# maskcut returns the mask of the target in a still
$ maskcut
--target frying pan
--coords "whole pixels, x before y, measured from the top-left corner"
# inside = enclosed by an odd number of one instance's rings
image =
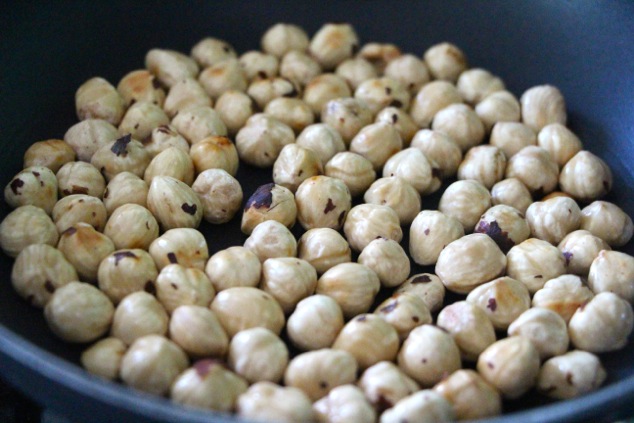
[[[217,2],[108,1],[90,2],[3,2],[0,6],[0,180],[4,184],[21,169],[23,153],[32,142],[50,138],[62,138],[67,128],[76,122],[73,99],[76,88],[91,76],[102,76],[114,84],[129,71],[142,68],[146,51],[157,46],[186,52],[205,35],[227,39],[240,52],[259,48],[259,37],[269,27],[279,21],[299,24],[312,35],[325,21],[346,21],[352,23],[363,41],[392,42],[404,51],[420,55],[432,44],[447,40],[463,48],[472,66],[483,67],[502,77],[510,91],[518,96],[529,87],[546,83],[558,86],[566,97],[570,127],[582,140],[586,148],[604,158],[614,171],[614,190],[607,198],[634,215],[634,87],[634,3],[623,1],[601,2],[541,1],[403,1]],[[12,385],[55,412],[77,422],[170,422],[237,421],[235,417],[178,407],[166,399],[151,396],[88,375],[77,364],[82,347],[70,346],[56,339],[47,328],[41,311],[30,307],[14,293],[9,280],[11,261],[2,255],[0,263],[0,376]],[[564,422],[581,421],[608,422],[634,414],[634,345],[630,344],[622,351],[601,355],[609,376],[604,388],[576,400],[554,403],[536,394],[505,404],[505,415],[491,422]],[[211,252],[244,242],[237,218],[224,227],[203,226]],[[247,196],[259,185],[270,181],[270,171],[258,171],[242,166],[239,176]],[[7,214],[10,208],[2,201],[0,218]],[[434,208],[433,200],[426,200],[424,208]],[[631,242],[624,250],[632,255],[634,246]]]

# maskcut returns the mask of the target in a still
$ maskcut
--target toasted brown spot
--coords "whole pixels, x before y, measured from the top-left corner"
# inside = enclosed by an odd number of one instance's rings
[[[487,362],[486,364],[488,368],[493,369],[495,368],[494,364],[490,362]]]
[[[403,107],[403,103],[399,100],[394,99],[389,105],[389,106],[398,108],[402,108]]]
[[[24,183],[21,179],[17,178],[11,182],[10,187],[14,194],[15,195],[19,195],[18,190],[20,188],[24,185]]]
[[[157,89],[161,88],[160,82],[159,82],[157,78],[152,77],[151,79],[151,83],[154,89]]]
[[[486,308],[490,309],[493,312],[495,312],[497,308],[497,302],[495,298],[489,298]]]
[[[412,318],[411,318],[413,322],[418,323],[420,322],[420,318],[417,316],[412,316]]]
[[[537,279],[543,279],[543,275],[535,275],[534,278]]]
[[[415,278],[411,281],[412,284],[423,283],[431,282],[431,278],[427,275],[420,275],[420,276],[413,277]]]
[[[270,183],[258,187],[248,200],[245,206],[245,211],[250,208],[254,208],[258,209],[263,208],[269,208],[271,205],[273,200],[272,195],[272,191],[275,186],[275,183]]]
[[[324,210],[324,214],[326,214],[335,209],[336,207],[331,198],[328,198],[327,204]]]
[[[367,317],[365,316],[359,316],[356,320],[360,322],[365,322],[367,319]]]
[[[105,199],[107,199],[109,195],[109,191],[107,187],[104,192],[103,197]]]
[[[178,290],[179,289],[177,284],[173,283],[170,284],[170,285],[174,290]]]
[[[563,255],[566,261],[566,266],[569,266],[571,260],[573,256],[573,253],[569,252],[563,252]]]
[[[322,389],[327,389],[329,385],[326,381],[320,381],[319,383],[319,387]]]
[[[566,372],[566,382],[570,385],[572,386],[573,384],[573,377],[572,373],[568,372],[567,374]]]
[[[216,360],[208,359],[200,360],[193,364],[193,367],[197,374],[200,378],[204,378],[214,366],[219,365],[219,362]]]
[[[424,230],[424,234],[427,235],[431,234],[430,233],[430,229],[428,228],[427,228]]]
[[[157,294],[156,293],[156,288],[154,282],[150,280],[148,280],[144,286],[144,290],[149,293],[153,295]]]
[[[62,236],[68,236],[72,235],[77,232],[77,230],[76,228],[71,226],[72,227],[67,228],[66,230],[62,232]]]
[[[421,363],[426,364],[427,363],[427,359],[426,358],[422,358]]]
[[[433,178],[442,179],[442,171],[440,168],[436,167],[432,167],[432,176]]]
[[[195,204],[191,204],[191,205],[187,203],[183,203],[181,207],[182,210],[186,213],[194,216],[197,210],[197,205]]]
[[[391,95],[392,91],[393,90],[389,87],[385,87],[385,91],[387,95]]]
[[[338,224],[339,226],[343,225],[344,220],[346,215],[346,211],[345,210],[341,212],[338,218]]]
[[[381,394],[379,394],[375,404],[376,407],[378,412],[381,413],[386,410],[392,407],[393,407],[394,403],[389,400]]]
[[[131,134],[127,134],[117,139],[111,148],[111,151],[117,156],[126,156],[128,152],[127,149],[128,144],[132,141]],[[138,126],[138,123],[135,127],[135,130]]]
[[[395,112],[392,116],[392,123],[395,124],[398,122],[398,116]]]
[[[491,222],[483,221],[479,223],[474,232],[485,234],[489,236],[500,248],[503,252],[506,252],[512,248],[515,244],[509,237],[507,232],[502,230],[498,223],[495,220]]]
[[[386,306],[379,309],[379,312],[384,313],[389,313],[397,308],[398,304],[398,303],[397,299]]]
[[[156,129],[158,133],[159,132],[166,134],[171,134],[172,132],[168,126],[166,125],[161,125]]]
[[[170,263],[175,264],[179,263],[175,253],[173,252],[169,252],[167,255],[167,257]]]
[[[51,281],[47,280],[46,280],[44,284],[44,287],[47,292],[51,293],[51,294],[55,292],[55,287]]]
[[[137,258],[137,256],[131,251],[121,251],[113,254],[115,259],[115,265],[119,265],[118,264],[119,261],[125,258]]]

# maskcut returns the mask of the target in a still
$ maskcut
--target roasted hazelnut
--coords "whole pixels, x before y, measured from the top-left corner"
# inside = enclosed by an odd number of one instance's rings
[[[281,257],[279,258],[271,258],[264,261],[262,265],[262,274],[259,287],[264,291],[272,295],[274,299],[278,302],[286,314],[290,314],[294,309],[298,302],[314,293],[317,283],[317,272],[309,262],[293,257]]]
[[[443,179],[451,177],[455,175],[463,157],[462,152],[460,148],[453,139],[443,133],[426,129],[420,129],[414,136],[411,142],[410,146],[421,150],[429,160],[435,162],[438,167],[439,177]]]
[[[425,324],[414,328],[404,342],[398,354],[397,364],[409,376],[418,382],[423,388],[432,386],[461,367],[460,352],[452,336],[443,329],[429,324]]]
[[[194,191],[186,184],[174,178],[167,176],[156,176],[153,179],[148,192],[147,201],[147,207],[156,218],[163,230],[186,227],[189,228],[197,228],[201,221],[203,216],[203,208],[202,203]]]
[[[199,68],[195,60],[184,54],[173,50],[159,49],[150,49],[145,56],[145,66],[152,74],[156,75],[160,82],[165,86],[170,87],[180,80],[187,78],[194,78],[198,74]]]
[[[227,128],[217,112],[209,106],[197,106],[195,107],[189,107],[179,112],[171,121],[171,125],[192,145],[210,136],[227,136]]]
[[[256,327],[264,327],[279,335],[285,323],[284,313],[282,309],[275,299],[269,294],[259,289],[250,287],[232,287],[219,292],[211,303],[210,307],[217,317],[230,338],[243,330]],[[246,314],[244,310],[250,310]]]
[[[167,312],[159,301],[152,295],[146,292],[141,291],[130,294],[123,298],[116,308],[112,322],[111,335],[121,340],[129,346],[137,339],[150,334],[163,335],[167,334],[169,318]]]
[[[491,189],[491,198],[493,206],[500,205],[507,205],[513,207],[523,214],[532,203],[532,196],[525,184],[516,178],[507,178],[495,184]]]
[[[399,349],[399,337],[394,327],[378,316],[374,314],[360,314],[348,322],[342,329],[336,339],[332,347],[334,349],[346,351],[352,355],[356,361],[361,371],[381,361],[390,361],[394,360]]]
[[[432,166],[423,152],[415,147],[410,147],[396,153],[389,158],[385,163],[383,167],[383,177],[392,176],[396,176],[402,178],[414,187],[421,195],[429,192],[434,178]]]
[[[495,242],[487,235],[475,233],[463,237],[449,243],[439,254],[435,269],[436,273],[440,278],[447,289],[459,293],[468,293],[480,285],[504,274],[507,260],[504,254]]]
[[[99,338],[107,332],[113,319],[114,307],[112,303],[105,294],[91,284],[79,282],[70,282],[56,289],[44,309],[44,316],[49,327],[55,335],[67,342],[74,343],[82,343],[94,341]]]
[[[420,211],[421,205],[421,196],[417,190],[408,182],[402,178],[397,176],[381,177],[373,182],[365,192],[363,199],[366,203],[381,205],[385,205],[393,209],[396,213],[399,219],[400,225],[409,225]]]
[[[536,238],[544,240],[553,244],[557,244],[563,240],[566,235],[579,228],[581,220],[581,211],[575,200],[567,197],[555,197],[542,202],[536,202],[530,205],[526,211],[526,219],[530,227],[531,235]]]
[[[238,332],[231,340],[227,360],[229,366],[238,374],[244,378],[250,383],[254,383],[262,381],[279,382],[283,377],[289,361],[289,352],[283,341],[274,333],[270,330],[262,327],[254,327]]]
[[[245,91],[248,84],[248,79],[245,72],[237,58],[229,58],[211,65],[202,70],[198,76],[198,80],[208,94],[213,100],[217,100],[223,93],[230,90]]]
[[[129,172],[123,172],[118,174],[108,182],[108,184],[103,192],[103,202],[109,215],[111,214],[119,207],[128,204],[135,204],[146,207],[147,203],[147,195],[150,187],[139,177]]]
[[[288,51],[281,59],[279,72],[282,77],[296,82],[303,86],[304,86],[315,77],[322,73],[322,69],[320,65],[312,56],[300,51]]]
[[[448,216],[436,210],[424,210],[417,214],[410,227],[409,238],[409,252],[412,258],[417,264],[424,265],[428,265],[435,264],[442,249],[450,243],[464,236],[464,230],[462,225],[456,218]]]
[[[317,350],[331,347],[340,331],[344,325],[344,318],[341,308],[335,300],[329,296],[316,294],[308,297],[300,301],[293,312],[288,318],[286,326],[286,332],[292,344],[302,351]]]
[[[344,233],[352,249],[359,252],[363,250],[370,242],[378,237],[382,237],[400,242],[403,234],[398,216],[394,210],[387,206],[374,204],[359,204],[350,210],[343,226]]]
[[[472,231],[482,214],[491,207],[491,195],[485,186],[479,182],[474,180],[461,180],[453,183],[446,188],[440,199],[438,206],[438,210],[448,216],[456,218],[462,225],[466,233]]]
[[[477,419],[487,417],[492,417],[501,414],[502,410],[502,400],[500,394],[497,389],[484,380],[478,373],[473,370],[467,369],[460,369],[453,373],[445,379],[434,386],[434,390],[446,398],[452,405],[455,413],[455,417],[459,420]]]
[[[225,123],[229,135],[234,137],[237,133],[245,124],[249,117],[253,116],[255,107],[254,100],[245,93],[237,90],[230,90],[224,92],[217,100],[214,108],[218,113],[221,119]]]
[[[441,395],[432,390],[426,389],[412,394],[402,399],[393,407],[382,413],[380,419],[380,423],[396,423],[406,421],[416,421],[417,418],[421,421],[451,421],[455,420],[455,413],[451,403]]]
[[[547,125],[553,123],[559,123],[565,125],[567,118],[565,101],[563,95],[556,87],[549,85],[541,85],[530,88],[524,92],[520,98],[522,121],[537,132]]]
[[[53,208],[52,213],[52,217],[60,234],[70,227],[80,222],[89,224],[94,227],[97,231],[103,231],[106,224],[107,212],[103,202],[98,198],[82,194],[73,194],[60,199]]]
[[[267,421],[292,422],[310,422],[315,421],[314,413],[312,409],[311,401],[307,395],[299,389],[292,387],[283,387],[270,382],[263,381],[251,385],[247,391],[238,397],[237,406],[237,413],[241,418],[250,419],[255,419]]]
[[[119,374],[122,358],[127,349],[127,345],[117,338],[112,337],[108,337],[98,341],[82,352],[80,359],[81,365],[90,373],[104,378],[110,380],[116,380]]]
[[[300,95],[300,88],[297,82],[291,79],[279,77],[272,78],[258,79],[251,82],[245,93],[254,101],[254,110],[263,110],[270,101],[279,98],[298,98]],[[226,92],[233,92],[234,90]]]
[[[325,396],[335,387],[356,382],[357,375],[357,363],[354,356],[346,351],[326,348],[302,353],[293,358],[288,365],[284,374],[284,385],[300,389],[314,402]]]
[[[77,156],[77,160],[82,161],[89,162],[93,154],[102,146],[111,141],[119,136],[117,128],[105,120],[99,119],[86,119],[70,127],[64,135],[64,141],[71,146]]]
[[[430,76],[428,68],[422,60],[414,55],[410,54],[404,54],[390,60],[385,68],[384,75],[401,83],[409,91],[412,96],[416,94],[422,86],[430,81]]]
[[[243,197],[243,192],[238,180],[222,169],[207,169],[199,174],[192,186],[193,191],[198,195],[203,207],[203,218],[208,222],[215,224],[225,223],[231,220],[241,208]]]
[[[587,393],[593,391],[602,385],[606,378],[606,372],[599,359],[595,354],[579,350],[575,350],[548,360],[543,364],[538,377],[537,386],[538,391],[552,398],[561,399],[570,399]]]
[[[383,74],[388,63],[401,56],[401,51],[395,44],[387,43],[369,42],[362,47],[358,53],[357,56],[365,59],[371,63],[375,68],[378,74]]]
[[[34,307],[43,308],[57,289],[71,282],[79,279],[76,271],[72,265],[58,249],[46,244],[34,244],[26,247],[18,254],[12,267],[11,276],[11,284],[18,295],[26,300]]]
[[[274,118],[263,114],[255,114],[248,119],[245,125],[236,135],[235,143],[239,157],[248,164],[258,167],[268,167],[273,165],[283,147],[288,144],[293,143],[295,138],[293,131],[289,126]]]
[[[137,248],[147,250],[151,244],[159,235],[159,224],[149,210],[142,206],[132,203],[123,205],[114,210],[110,216],[105,226],[104,234],[112,240],[116,249]]]
[[[257,255],[245,247],[239,246],[234,246],[217,252],[211,256],[206,265],[205,272],[216,291],[221,291],[228,288],[242,286],[247,286],[254,287],[258,285],[261,273],[261,263]]]
[[[612,187],[613,180],[611,171],[608,165],[599,157],[588,151],[582,150],[573,156],[562,168],[559,177],[559,185],[562,191],[573,196],[576,199],[582,202],[588,202],[596,200],[608,193]]]
[[[126,112],[118,127],[119,134],[122,135],[130,134],[135,140],[145,140],[150,138],[153,129],[170,123],[169,118],[160,106],[149,102],[137,102],[130,106]]]
[[[387,122],[394,126],[400,135],[403,142],[404,146],[408,146],[419,129],[418,125],[413,120],[409,113],[400,108],[389,106],[378,112],[375,119],[375,122]]]
[[[193,357],[223,357],[228,350],[229,342],[228,337],[215,314],[207,306],[191,305],[181,305],[174,309],[171,315],[169,323],[169,337],[189,355]]]
[[[582,150],[583,146],[579,138],[569,129],[564,125],[560,123],[552,123],[544,127],[539,131],[538,138],[538,145],[548,151],[553,159],[556,161],[560,168],[564,166],[575,154]]]
[[[624,348],[634,326],[634,314],[630,303],[611,292],[600,292],[585,304],[580,306],[571,318],[568,324],[568,330],[571,343],[577,348],[588,352],[599,353],[614,351]]]
[[[190,154],[197,175],[209,169],[220,169],[224,170],[232,176],[235,176],[239,167],[239,161],[238,150],[228,137],[222,136],[210,136],[201,140],[192,146],[190,150]]]
[[[141,102],[145,101],[155,104],[162,108],[166,95],[157,78],[147,70],[143,69],[128,72],[119,82],[117,86],[117,91],[123,100],[126,108],[137,102]]]
[[[410,267],[409,257],[399,243],[391,239],[379,237],[373,240],[366,245],[361,252],[358,258],[357,262],[368,267],[376,273],[383,287],[391,288],[402,284],[409,277]]]
[[[197,107],[212,107],[212,100],[203,87],[200,82],[193,78],[185,78],[177,81],[170,87],[164,102],[163,108],[169,118],[173,118],[182,111],[184,111],[188,108]]]
[[[487,70],[479,68],[472,68],[462,72],[458,78],[456,85],[459,91],[466,102],[473,105],[477,104],[489,95],[495,92],[504,90],[505,86],[502,80]]]
[[[395,294],[384,301],[376,307],[374,313],[382,318],[396,329],[400,341],[406,339],[412,329],[423,324],[428,324],[432,323],[432,319],[431,314],[426,304],[419,296],[414,293],[409,293],[408,292]]]
[[[76,154],[72,147],[66,141],[59,139],[49,139],[36,142],[30,145],[24,154],[23,161],[23,167],[26,168],[34,166],[41,166],[49,168],[53,172],[57,172],[63,165],[76,159]]]
[[[396,294],[403,293],[411,293],[421,298],[429,310],[433,313],[439,311],[442,307],[446,290],[442,282],[438,276],[428,273],[420,273],[412,276],[399,287],[395,292]]]
[[[530,308],[517,317],[509,326],[507,331],[509,336],[523,336],[529,339],[533,343],[537,350],[542,361],[548,358],[564,354],[568,349],[569,342],[567,324],[560,315],[551,310],[543,308]]]
[[[125,101],[115,87],[102,77],[93,77],[82,84],[77,90],[75,94],[75,108],[77,116],[79,120],[92,119],[102,119],[114,125],[118,125],[125,111]]]
[[[42,208],[47,214],[51,214],[57,201],[58,193],[58,182],[55,174],[49,168],[41,166],[35,166],[24,169],[14,176],[10,182],[5,186],[4,193],[4,198],[8,205],[13,208],[30,205]]]
[[[105,145],[95,152],[91,159],[91,164],[100,171],[107,181],[111,179],[119,173],[124,172],[130,172],[141,178],[151,160],[150,154],[145,149],[142,144],[134,139],[128,134]]]
[[[378,74],[374,66],[367,60],[362,57],[357,56],[352,58],[347,59],[340,63],[335,70],[335,74],[342,78],[349,86],[354,91],[360,84],[369,79],[377,78]]]
[[[288,188],[274,183],[270,183],[258,187],[254,193],[250,196],[245,205],[242,216],[241,229],[243,233],[250,235],[256,226],[265,221],[276,221],[289,228],[294,226],[298,213],[295,196]]]
[[[53,246],[57,245],[59,235],[56,226],[52,220],[43,209],[29,205],[18,207],[12,211],[5,217],[0,225],[0,247],[4,253],[10,257],[15,257],[25,248],[33,244],[47,244]]]
[[[458,179],[471,179],[476,180],[484,185],[487,189],[491,189],[495,184],[503,179],[506,168],[506,158],[502,150],[494,146],[487,145],[473,147],[467,151],[462,162],[459,167],[457,173]]]
[[[524,312],[530,308],[531,300],[529,292],[525,285],[518,281],[509,277],[500,277],[475,288],[468,294],[466,301],[478,306],[484,311],[491,321],[494,327],[499,330],[506,330],[513,321]]]
[[[351,207],[351,195],[349,189],[342,180],[326,176],[314,176],[303,181],[297,189],[295,199],[297,206],[297,219],[304,229],[309,229],[323,227],[328,227],[337,230],[341,228]]]
[[[265,114],[274,118],[294,129],[295,134],[299,134],[304,128],[314,123],[314,116],[310,106],[301,99],[293,98],[279,97],[268,102],[264,109]]]
[[[410,113],[414,121],[422,128],[428,128],[437,113],[449,105],[462,103],[463,99],[454,84],[446,81],[439,80],[437,81],[432,81],[422,86],[412,99],[410,109]]]
[[[423,56],[426,64],[432,76],[436,79],[446,80],[454,82],[458,79],[459,75],[467,68],[467,60],[463,52],[456,46],[448,42],[443,42],[429,47],[425,52]]]
[[[531,234],[529,224],[521,213],[513,207],[501,204],[492,207],[483,214],[474,229],[474,232],[487,234],[496,242],[502,251],[506,253],[511,248],[529,238]]]
[[[587,278],[592,263],[602,250],[611,250],[608,244],[600,238],[593,235],[588,231],[582,230],[578,230],[569,233],[559,244],[558,248],[563,254],[566,261],[567,273],[576,274]]]
[[[373,114],[367,105],[363,102],[354,98],[340,98],[328,102],[323,108],[321,112],[321,122],[327,124],[337,130],[346,146],[350,145],[352,139],[365,127],[371,124],[373,118]]]
[[[309,44],[309,39],[307,34],[304,29],[296,25],[288,23],[277,23],[266,30],[262,36],[261,41],[262,50],[277,57],[281,57],[290,51],[306,51]]]
[[[372,164],[368,159],[358,154],[346,151],[342,151],[335,154],[326,164],[324,168],[326,176],[340,179],[345,183],[349,190],[352,197],[356,197],[364,193],[376,179],[376,173]]]
[[[110,254],[114,252],[116,248],[112,241],[107,235],[99,233],[90,225],[83,223],[78,223],[62,232],[57,247],[66,257],[76,270],[79,276],[78,280],[89,282],[95,282],[97,279],[99,266],[102,260]]]
[[[277,76],[279,67],[279,60],[277,56],[256,50],[251,50],[242,54],[238,59],[238,61],[243,71],[245,76],[248,81],[258,78],[268,78]]]
[[[188,360],[184,351],[173,342],[161,335],[147,335],[136,340],[128,349],[121,362],[120,377],[125,384],[134,388],[156,395],[162,395],[168,392],[173,383],[181,373],[185,371],[188,365]]]
[[[365,102],[374,116],[381,110],[389,106],[407,110],[410,103],[410,94],[407,88],[398,80],[387,77],[377,77],[362,82],[355,90],[354,97],[359,100]]]
[[[203,270],[209,256],[207,243],[203,234],[195,229],[189,228],[175,228],[166,231],[151,243],[148,250],[159,270],[170,264],[180,264],[186,267],[191,267]]]
[[[195,362],[193,366],[179,375],[170,388],[170,398],[175,402],[192,407],[196,407],[224,412],[234,411],[238,396],[247,390],[248,384],[240,377],[227,369],[221,362],[211,359],[204,359]]]
[[[98,269],[98,286],[110,299],[113,303],[117,304],[126,296],[131,293],[144,290],[153,291],[158,272],[153,259],[146,251],[138,249],[127,249],[125,250],[118,250],[112,253],[102,260]]]
[[[552,279],[564,274],[566,270],[566,261],[561,251],[551,244],[545,241],[534,238],[530,238],[511,248],[507,254],[507,265],[506,272],[508,276],[521,282],[527,287],[531,294],[542,288],[546,282]]]
[[[295,257],[297,254],[297,242],[294,236],[286,226],[274,220],[268,220],[257,225],[245,242],[243,246],[250,250],[263,262],[268,258],[285,257]]]
[[[618,205],[605,201],[595,201],[581,210],[581,223],[580,228],[589,231],[594,235],[604,240],[612,247],[622,247],[631,239],[634,232],[634,225],[631,218]]]
[[[329,70],[333,69],[344,60],[351,57],[355,53],[359,46],[359,39],[354,29],[350,24],[344,23],[327,23],[322,26],[313,36],[310,41],[309,48],[310,53],[325,70]]]
[[[224,40],[214,37],[205,37],[194,45],[191,50],[191,55],[202,67],[210,66],[228,59],[232,59],[238,57],[233,46]]]
[[[505,399],[514,399],[520,397],[535,385],[540,367],[540,361],[538,352],[529,339],[521,336],[514,336],[497,341],[480,354],[477,364],[477,370],[486,381],[498,389]]]
[[[380,282],[376,273],[366,266],[358,263],[342,263],[334,266],[328,270],[319,278],[316,289],[316,294],[326,295],[334,299],[341,308],[345,318],[349,319],[361,313],[365,313],[369,310],[380,287]]]
[[[483,123],[475,112],[468,105],[462,104],[450,104],[440,110],[434,115],[432,125],[432,130],[446,134],[456,142],[463,152],[479,144],[483,141],[485,134],[485,129]]]
[[[532,306],[536,307],[549,309],[557,313],[567,322],[568,322],[577,309],[588,302],[593,297],[593,293],[582,281],[580,277],[573,275],[563,275],[545,282],[543,287],[533,294]]]
[[[363,391],[355,385],[347,384],[332,389],[329,394],[313,404],[313,408],[318,421],[332,423],[343,423],[353,421],[360,423],[372,423],[376,421],[376,413],[364,395]]]
[[[519,122],[521,115],[520,104],[517,98],[511,92],[502,90],[494,92],[488,95],[477,104],[474,109],[476,113],[484,125],[487,132],[491,132],[494,127],[499,123],[514,122]]]
[[[368,159],[373,165],[375,170],[379,171],[386,163],[388,159],[401,150],[403,145],[402,140],[399,133],[391,124],[383,122],[376,122],[368,125],[362,128],[354,137],[350,143],[350,151],[361,155]]]
[[[351,252],[349,244],[340,233],[330,228],[314,228],[307,231],[302,235],[298,242],[298,257],[310,263],[316,270],[319,275],[323,274],[327,270],[337,264],[351,261]]]
[[[194,180],[194,164],[188,152],[184,151],[180,148],[176,147],[169,147],[156,155],[151,161],[146,168],[143,176],[146,183],[150,184],[153,177],[158,175],[163,176],[170,176],[182,181],[186,184],[191,186]]]
[[[349,86],[344,78],[333,73],[325,73],[315,77],[305,86],[302,98],[305,103],[310,107],[315,117],[319,117],[323,107],[328,101],[339,98],[347,97],[351,97],[352,93]]]
[[[486,312],[477,305],[467,301],[458,301],[443,308],[438,315],[437,320],[437,326],[449,332],[453,338],[460,351],[462,359],[470,361],[476,361],[480,353],[496,341],[496,336],[494,327]]]
[[[168,313],[172,313],[178,307],[184,305],[192,305],[205,307],[209,306],[215,295],[215,290],[210,280],[200,269],[192,268],[188,268],[179,264],[171,264],[162,268],[156,280],[156,296]]]
[[[338,153],[346,151],[346,147],[339,132],[329,125],[324,123],[319,123],[307,126],[297,137],[296,144],[313,151],[321,161],[323,167]]]
[[[363,391],[366,398],[379,413],[394,406],[400,400],[415,392],[420,390],[418,383],[408,376],[397,366],[393,363],[388,361],[382,361],[365,370],[358,381],[358,385]]]
[[[630,303],[634,303],[634,257],[622,252],[610,251],[606,249],[600,252],[592,262],[589,270],[588,279],[588,285],[592,291],[596,293],[603,292],[613,292]]]
[[[323,172],[322,164],[320,158],[311,150],[293,143],[283,147],[273,166],[273,179],[275,183],[285,187],[294,193],[300,184],[305,180],[311,177],[319,175]]]

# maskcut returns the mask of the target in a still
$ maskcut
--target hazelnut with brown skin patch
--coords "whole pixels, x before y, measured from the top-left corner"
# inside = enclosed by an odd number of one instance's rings
[[[60,234],[73,225],[80,222],[87,223],[94,227],[98,231],[103,231],[106,224],[107,215],[107,211],[103,202],[98,198],[82,194],[74,194],[60,199],[53,208],[52,215],[53,219]]]
[[[418,383],[408,376],[397,366],[393,363],[388,361],[382,361],[364,370],[358,382],[358,386],[363,392],[367,399],[379,414],[395,405],[398,401],[415,392],[420,390]]]
[[[390,60],[385,68],[384,75],[398,81],[409,91],[412,97],[419,91],[422,86],[430,81],[430,75],[427,67],[423,60],[412,54],[404,54]]]
[[[48,168],[53,172],[57,172],[62,165],[75,160],[76,156],[75,152],[70,145],[63,140],[59,139],[50,139],[39,141],[32,144],[26,151],[23,158],[23,168],[35,166],[43,166]]]
[[[501,330],[506,330],[512,322],[524,312],[530,308],[531,300],[529,292],[525,285],[518,281],[509,277],[501,277],[481,285],[470,292],[465,300],[481,308],[490,319],[495,328]]]
[[[119,82],[117,86],[117,90],[123,100],[127,108],[137,102],[147,101],[156,105],[162,107],[165,100],[166,94],[157,78],[147,70],[143,69],[128,72]]]
[[[345,183],[339,179],[326,176],[314,176],[303,181],[299,186],[296,192],[295,199],[297,206],[297,217],[300,224],[306,229],[325,227],[337,230],[342,227],[346,216],[350,210],[351,206],[351,195],[349,190]]]
[[[168,116],[173,119],[177,114],[191,107],[211,107],[213,102],[201,84],[195,78],[186,78],[177,81],[169,89],[163,105],[164,110]]]
[[[225,91],[232,90],[245,91],[248,84],[248,80],[244,71],[238,59],[234,58],[229,58],[204,68],[198,76],[198,80],[204,88],[207,93],[213,100],[217,100]]]
[[[566,261],[567,273],[575,274],[587,278],[592,264],[596,257],[603,251],[611,251],[610,246],[600,238],[593,235],[588,231],[582,230],[578,230],[570,233],[559,243],[558,248],[563,254]]]
[[[505,205],[498,205],[490,208],[484,213],[474,228],[474,232],[487,234],[492,238],[505,254],[511,248],[529,238],[530,234],[529,224],[521,213],[513,207]]]
[[[401,51],[396,45],[389,43],[370,42],[363,45],[356,56],[363,58],[371,63],[375,68],[378,74],[383,74],[388,64],[393,60],[401,56]]]
[[[427,307],[432,313],[440,310],[443,304],[446,289],[438,276],[428,273],[420,273],[412,276],[401,285],[395,292],[396,294],[403,293],[411,293],[421,298]]]
[[[137,176],[142,177],[151,160],[150,155],[139,141],[132,139],[130,133],[105,145],[95,152],[91,159],[91,164],[100,171],[107,181],[111,179],[119,173],[124,172],[131,172]]]
[[[279,67],[279,60],[277,56],[256,50],[252,50],[241,54],[238,61],[247,80],[250,81],[254,79],[265,78],[269,78],[277,76]]]
[[[357,99],[366,103],[374,117],[381,110],[386,107],[390,106],[405,110],[409,109],[410,99],[410,94],[406,87],[398,80],[387,77],[379,77],[366,80],[355,89],[354,96]]]
[[[409,248],[409,252],[413,260],[420,265],[428,265],[435,264],[442,249],[450,243],[464,236],[464,228],[456,218],[448,216],[437,210],[424,210],[417,214],[410,227]]]
[[[241,229],[243,233],[250,235],[256,226],[263,222],[271,220],[277,221],[289,228],[294,225],[297,217],[298,211],[294,195],[290,190],[283,186],[272,183],[259,186],[254,193],[250,196],[245,205],[242,216]]]
[[[411,223],[420,211],[421,205],[421,196],[417,190],[408,182],[399,176],[381,177],[373,182],[365,192],[363,199],[366,203],[382,205],[386,205],[395,211],[399,219],[401,225],[407,225]]]
[[[119,136],[117,128],[105,120],[99,119],[86,119],[70,127],[64,135],[64,141],[69,144],[76,154],[78,161],[89,162],[93,154],[101,147]]]
[[[294,193],[303,181],[309,178],[323,173],[322,163],[318,156],[312,150],[305,148],[294,143],[284,146],[281,151],[273,166],[273,179],[275,183],[284,186]]]
[[[119,134],[123,135],[130,134],[135,140],[145,140],[150,137],[153,129],[162,125],[166,125],[170,123],[170,119],[160,106],[147,101],[145,102],[138,102],[129,107],[126,112],[118,127]]]
[[[126,249],[115,251],[102,260],[98,269],[98,287],[110,298],[113,303],[117,304],[126,296],[131,293],[144,290],[152,292],[155,290],[154,285],[158,273],[153,259],[146,251],[138,249]]]
[[[14,176],[10,182],[5,186],[4,193],[4,200],[13,208],[26,205],[32,205],[44,209],[46,213],[51,214],[58,197],[58,182],[55,174],[49,168],[40,166],[29,167],[24,169]]]
[[[151,243],[148,250],[159,270],[168,265],[177,263],[187,267],[197,268],[203,270],[209,256],[208,248],[206,240],[202,233],[195,229],[189,228],[174,228],[166,231]]]
[[[405,292],[395,294],[378,305],[374,311],[374,313],[385,320],[395,328],[399,336],[400,341],[406,339],[412,329],[423,324],[428,324],[432,323],[432,319],[430,311],[424,301],[414,293],[409,293]]]
[[[156,176],[153,179],[148,192],[147,201],[147,206],[150,211],[156,218],[163,230],[167,230],[177,228],[195,228],[199,226],[203,216],[203,209],[201,201],[193,190],[188,186],[182,182],[174,178],[167,176]]]
[[[66,256],[68,261],[73,265],[82,281],[93,282],[97,281],[98,269],[101,261],[110,254],[114,252],[116,248],[113,242],[107,235],[97,232],[91,225],[80,222],[68,228],[61,233],[59,242],[57,246],[60,251]]]
[[[361,130],[372,122],[373,118],[373,114],[367,105],[363,102],[354,98],[341,98],[332,100],[324,105],[321,112],[321,122],[329,125],[338,131],[342,139],[346,146],[350,145],[351,141]]]
[[[606,378],[606,372],[599,359],[596,355],[588,352],[578,350],[574,350],[564,354],[550,359],[543,364],[538,377],[537,386],[537,390],[541,393],[552,398],[561,399],[570,399],[590,392],[602,385]]]

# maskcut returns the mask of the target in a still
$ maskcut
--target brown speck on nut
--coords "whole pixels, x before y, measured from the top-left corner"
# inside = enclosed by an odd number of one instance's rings
[[[111,150],[115,155],[120,156],[126,156],[128,152],[127,149],[128,144],[132,141],[131,134],[127,134],[117,139],[111,148]]]
[[[137,257],[133,252],[129,251],[121,251],[123,252],[118,252],[114,253],[115,261],[115,265],[118,265],[119,261],[127,257],[133,258],[137,258]]]
[[[197,205],[195,204],[191,204],[184,203],[181,207],[183,211],[191,215],[195,215],[197,210]]]

